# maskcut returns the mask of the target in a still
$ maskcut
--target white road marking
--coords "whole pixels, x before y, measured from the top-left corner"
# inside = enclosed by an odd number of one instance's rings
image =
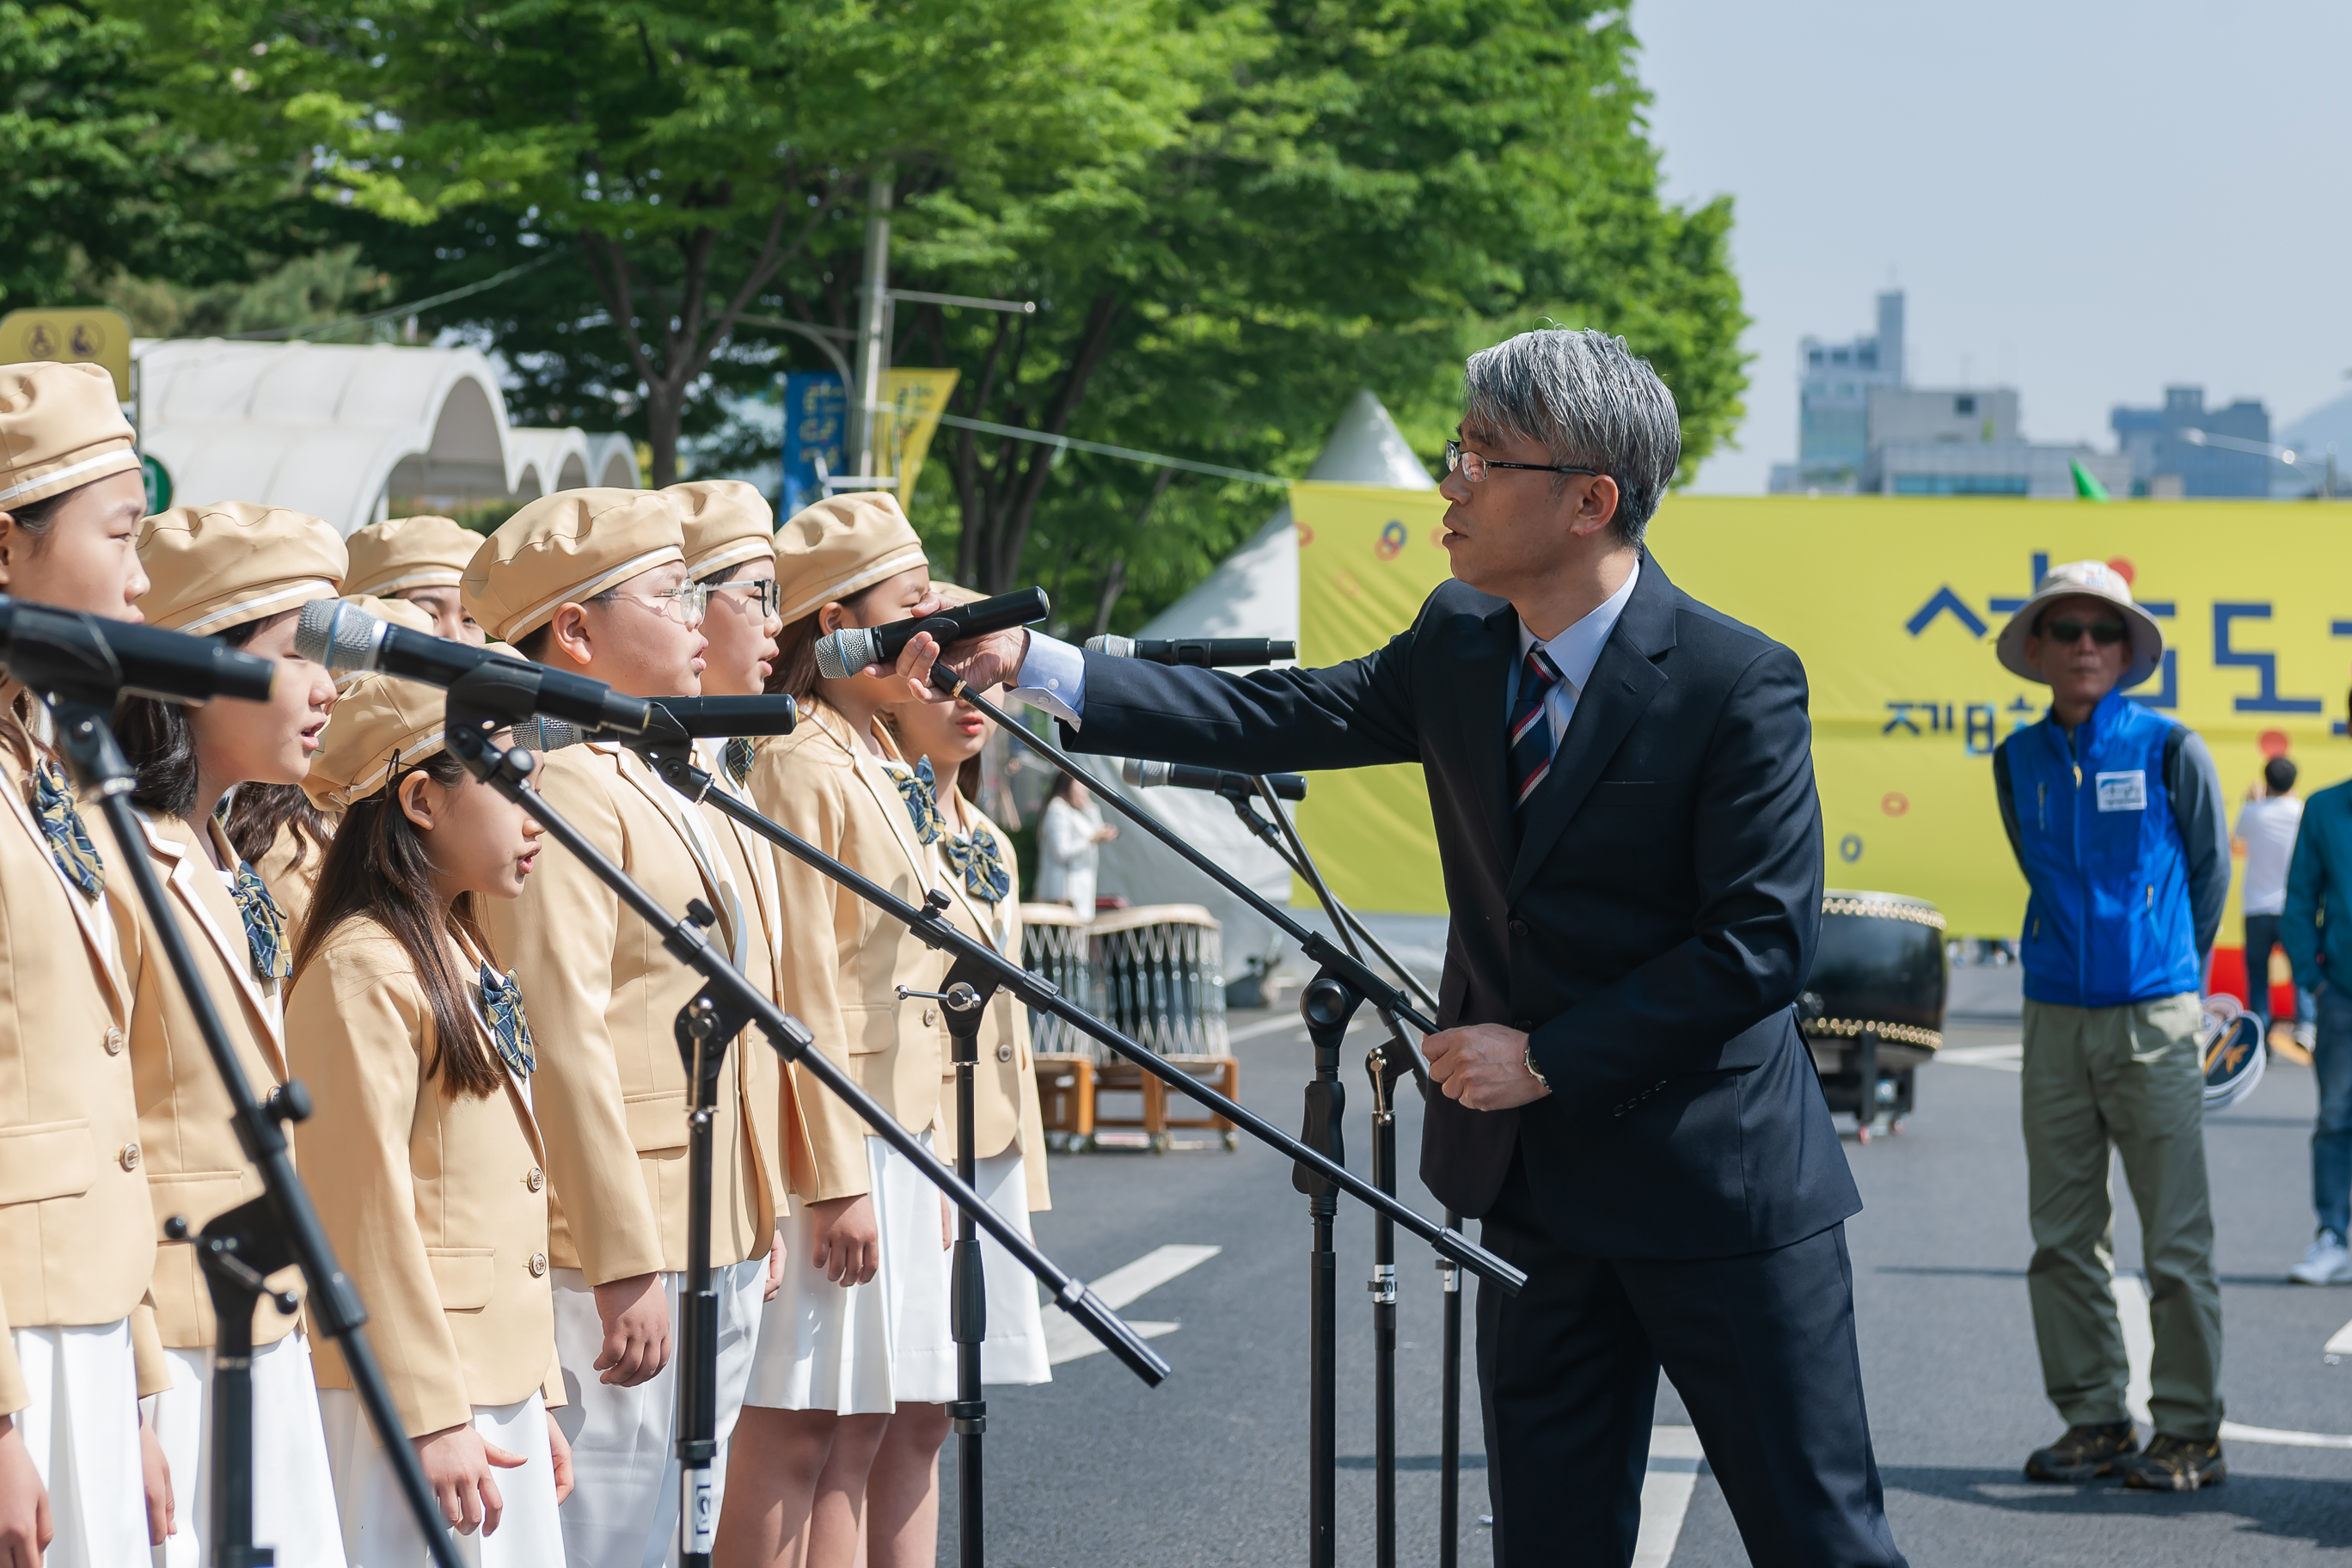
[[[1236,1028],[1228,1031],[1228,1044],[1236,1044],[1288,1030],[1303,1028],[1304,1019],[1294,1013],[1290,1015],[1265,1019]]]
[[[2348,1322],[2333,1334],[2323,1347],[2323,1353],[2328,1355],[2341,1355],[2352,1352],[2352,1322]]]
[[[1971,1067],[2021,1074],[2022,1047],[2021,1043],[1974,1047],[1948,1047],[1938,1050],[1933,1058],[1936,1062]]]
[[[1221,1253],[1222,1247],[1203,1245],[1166,1245],[1088,1283],[1092,1291],[1115,1311]],[[1044,1322],[1050,1364],[1057,1365],[1102,1352],[1103,1345],[1066,1313],[1048,1309]],[[1181,1324],[1172,1321],[1129,1321],[1129,1327],[1143,1338],[1155,1338],[1176,1331]]]
[[[1662,1425],[1654,1426],[1641,1499],[1640,1527],[1631,1568],[1668,1568],[1677,1543],[1704,1456],[1695,1427]]]
[[[2135,1420],[2154,1426],[2148,1408],[2153,1338],[2147,1292],[2143,1278],[2137,1273],[2117,1273],[2113,1282],[2130,1372],[2126,1394],[2127,1407]],[[2219,1436],[2227,1442],[2352,1450],[2352,1435],[2337,1435],[2256,1426],[2223,1420]],[[2352,1324],[2337,1335],[2338,1339],[2352,1333]]]

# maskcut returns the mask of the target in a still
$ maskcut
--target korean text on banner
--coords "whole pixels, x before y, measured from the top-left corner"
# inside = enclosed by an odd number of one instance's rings
[[[1829,883],[1927,897],[1944,910],[1954,933],[2015,936],[2026,899],[1995,807],[1989,758],[1997,741],[2042,716],[2048,692],[2000,668],[1991,641],[2049,563],[2091,558],[2111,561],[2166,628],[2168,652],[2157,673],[2130,695],[2198,731],[2213,752],[2232,811],[2271,755],[2293,754],[2305,794],[2352,774],[2352,743],[2342,739],[2347,660],[2352,658],[2352,547],[2327,509],[2227,503],[2086,505],[1937,498],[1679,498],[1669,500],[1648,533],[1658,564],[1693,597],[1792,647],[1808,669]],[[1405,626],[1450,564],[1438,539],[1444,501],[1434,494],[1302,483],[1292,495],[1299,527],[1302,662],[1318,665],[1364,654]],[[1318,777],[1301,820],[1339,896],[1371,910],[1444,910],[1428,800],[1415,767]],[[2236,931],[2235,888],[2224,943]]]

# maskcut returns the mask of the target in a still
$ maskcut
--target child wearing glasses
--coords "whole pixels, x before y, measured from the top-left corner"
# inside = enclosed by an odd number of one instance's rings
[[[557,1416],[572,1448],[579,1489],[562,1512],[567,1560],[577,1568],[634,1568],[665,1560],[677,1532],[678,1474],[673,1446],[675,1309],[688,1240],[688,1079],[673,1035],[676,1016],[702,984],[575,856],[545,857],[517,900],[492,905],[484,924],[529,998],[533,1033],[548,1045],[533,1076],[533,1107],[544,1138],[553,1204],[550,1253],[557,1352],[574,1397]],[[526,657],[645,699],[700,694],[706,591],[690,579],[677,502],[664,493],[592,489],[559,492],[526,505],[476,555],[462,584],[466,607],[489,634]],[[542,796],[669,910],[700,901],[718,916],[709,938],[742,963],[752,941],[734,874],[703,813],[669,789],[634,752],[594,742],[546,754],[536,778]],[[715,1106],[710,1252],[719,1296],[717,1436],[725,1445],[741,1399],[776,1221],[773,1148],[764,1147],[752,1107],[776,1091],[760,1051],[733,1048]]]

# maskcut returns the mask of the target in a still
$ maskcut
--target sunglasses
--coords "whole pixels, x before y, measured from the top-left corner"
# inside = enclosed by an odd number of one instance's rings
[[[2105,620],[2087,623],[2072,619],[2060,619],[2047,623],[2042,634],[2061,644],[2075,644],[2087,630],[2097,646],[2113,646],[2123,641],[2127,635],[2127,626],[2122,622]]]

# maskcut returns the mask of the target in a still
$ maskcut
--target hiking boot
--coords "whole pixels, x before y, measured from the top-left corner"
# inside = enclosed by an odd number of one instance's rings
[[[2055,1442],[2031,1454],[2023,1468],[2029,1480],[2059,1483],[2083,1482],[2112,1473],[2123,1457],[2137,1454],[2137,1445],[2132,1424],[2128,1419],[2116,1423],[2073,1426]]]
[[[2199,1440],[2188,1439],[2158,1432],[2145,1452],[2117,1459],[2113,1467],[2127,1489],[2190,1491],[2220,1484],[2226,1479],[2227,1468],[2219,1439]]]

